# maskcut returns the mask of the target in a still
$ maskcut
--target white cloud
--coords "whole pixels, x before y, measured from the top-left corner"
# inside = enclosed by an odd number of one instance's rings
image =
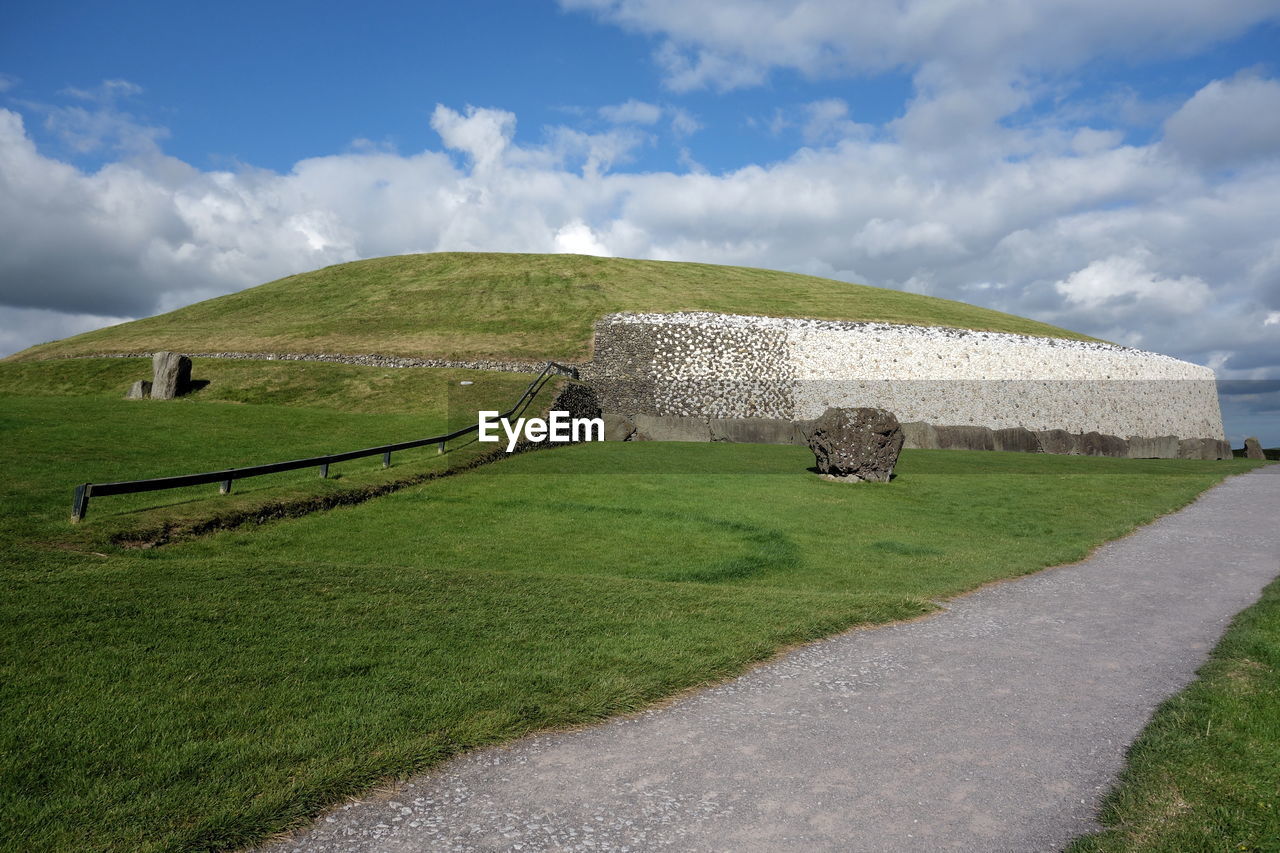
[[[599,112],[602,117],[613,124],[642,124],[647,125],[656,123],[661,118],[662,110],[659,106],[629,98],[625,103],[600,108]]]
[[[1250,74],[1244,74],[1228,80],[1215,80],[1201,89],[1165,122],[1165,140],[1172,149],[1192,159],[1211,166],[1231,165],[1265,157],[1280,157],[1280,82]]]
[[[18,79],[12,75],[0,73],[0,93],[8,92],[18,85]]]
[[[558,253],[577,254],[601,256],[610,256],[609,251],[597,238],[592,229],[580,220],[575,220],[559,228],[554,237],[554,250]]]
[[[809,103],[804,106],[805,121],[802,130],[803,139],[810,144],[821,144],[833,142],[851,136],[869,133],[870,129],[851,120],[848,103],[838,98],[830,98]]]
[[[1089,309],[1102,309],[1124,302],[1139,301],[1158,307],[1162,313],[1195,314],[1203,310],[1211,298],[1210,290],[1205,281],[1195,276],[1181,276],[1175,279],[1162,277],[1147,268],[1151,258],[1149,251],[1138,250],[1127,256],[1114,255],[1094,261],[1055,284],[1055,288],[1073,305]]]
[[[678,137],[687,137],[702,129],[702,125],[692,113],[682,108],[671,108],[669,112],[671,116],[671,130]]]
[[[441,104],[437,104],[431,118],[431,127],[439,134],[444,145],[448,148],[466,153],[472,161],[476,169],[483,171],[493,168],[510,146],[516,125],[516,115],[506,111],[490,109],[479,109],[468,104],[463,115]]]
[[[698,88],[729,89],[762,83],[773,69],[791,69],[813,77],[860,72],[879,72],[931,63],[946,66],[969,82],[981,77],[1007,77],[1022,71],[1054,71],[1073,67],[1093,58],[1181,55],[1233,35],[1260,21],[1280,19],[1280,8],[1268,0],[1241,0],[1227,4],[1187,0],[1036,0],[948,0],[605,0],[560,0],[564,9],[588,12],[625,28],[663,38],[655,58],[665,73],[667,85],[679,92]]]

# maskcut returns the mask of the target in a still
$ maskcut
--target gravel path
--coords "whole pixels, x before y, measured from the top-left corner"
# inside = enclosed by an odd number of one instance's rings
[[[1048,851],[1093,828],[1096,807],[1123,763],[1124,753],[1158,703],[1188,683],[1235,613],[1252,603],[1280,568],[1280,466],[1272,466],[1218,485],[1189,508],[1103,547],[1085,562],[987,588],[949,603],[945,612],[925,620],[848,633],[801,648],[743,677],[660,709],[573,733],[546,735],[461,757],[395,791],[338,808],[275,851],[546,850],[900,851],[911,850]]]

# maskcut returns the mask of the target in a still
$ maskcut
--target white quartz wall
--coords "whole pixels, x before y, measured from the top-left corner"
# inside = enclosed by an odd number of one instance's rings
[[[610,315],[597,325],[595,374],[607,387],[611,363],[619,363],[611,349],[611,335],[635,352],[638,340],[653,348],[626,362],[632,374],[639,368],[652,385],[654,414],[805,419],[818,416],[829,406],[876,406],[893,411],[902,422],[921,421],[937,425],[978,425],[993,428],[1062,429],[1077,433],[1094,431],[1124,437],[1224,438],[1213,371],[1163,355],[1113,345],[931,327],[698,313]]]

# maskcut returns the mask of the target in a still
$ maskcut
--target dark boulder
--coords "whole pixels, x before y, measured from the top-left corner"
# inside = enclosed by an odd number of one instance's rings
[[[817,470],[828,477],[852,481],[889,482],[904,442],[903,430],[896,417],[886,410],[874,408],[828,408],[822,415],[811,423],[806,434],[806,442],[815,455]]]
[[[191,389],[191,360],[187,356],[169,352],[156,352],[153,357],[153,378],[151,394],[153,399],[166,400],[181,396]]]

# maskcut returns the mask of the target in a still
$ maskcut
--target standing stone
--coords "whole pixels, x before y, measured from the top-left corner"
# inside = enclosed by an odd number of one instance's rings
[[[125,400],[137,400],[144,399],[150,396],[153,382],[145,380],[136,380],[125,395]]]
[[[191,359],[185,356],[170,352],[156,352],[153,357],[153,379],[151,395],[153,399],[166,400],[180,396],[189,390],[191,379]]]
[[[828,408],[810,427],[806,436],[807,444],[815,455],[818,471],[829,478],[853,481],[889,482],[904,442],[903,430],[895,415],[885,410],[876,408]]]
[[[1255,437],[1247,437],[1244,444],[1245,454],[1245,458],[1249,459],[1264,460],[1266,457],[1258,439]]]

